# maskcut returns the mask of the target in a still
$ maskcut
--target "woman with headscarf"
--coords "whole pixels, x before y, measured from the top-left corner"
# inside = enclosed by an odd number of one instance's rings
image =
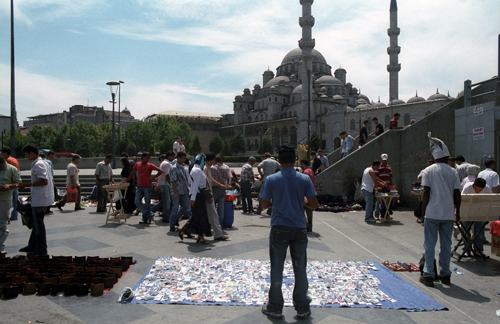
[[[179,232],[179,237],[183,240],[184,234],[198,234],[197,243],[204,244],[208,244],[208,241],[204,237],[205,233],[210,232],[210,227],[205,202],[206,200],[201,190],[207,188],[207,179],[203,171],[203,166],[204,168],[206,158],[204,154],[197,154],[193,167],[190,173],[192,180],[190,192],[190,204],[192,207],[192,215],[185,225],[182,228]],[[214,201],[211,197],[209,200]]]

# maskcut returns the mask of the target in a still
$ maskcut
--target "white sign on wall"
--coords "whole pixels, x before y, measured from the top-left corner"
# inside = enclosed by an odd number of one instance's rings
[[[484,138],[484,127],[473,128],[473,140],[483,140]]]
[[[474,116],[478,116],[483,114],[483,110],[484,110],[482,105],[478,105],[474,107]]]

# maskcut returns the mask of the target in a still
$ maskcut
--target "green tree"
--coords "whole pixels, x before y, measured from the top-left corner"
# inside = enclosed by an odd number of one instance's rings
[[[190,154],[195,155],[201,152],[202,152],[202,147],[198,136],[196,135],[193,139],[189,150],[188,151]]]
[[[313,132],[312,136],[311,137],[311,151],[317,151],[320,147],[321,143],[321,139],[320,138],[316,132]]]
[[[263,153],[268,152],[272,153],[273,151],[273,147],[271,139],[267,138],[263,138],[262,142],[258,149],[258,153],[261,154],[265,154]]]
[[[245,153],[246,151],[246,144],[244,139],[241,133],[238,133],[235,137],[231,139],[231,149],[235,155],[241,152],[241,153]]]
[[[224,144],[224,142],[220,136],[219,135],[215,135],[211,140],[209,144],[209,150],[214,153],[217,154],[221,152],[223,148]]]
[[[228,141],[224,141],[224,144],[221,153],[224,156],[231,156],[232,154],[231,146],[230,145]]]

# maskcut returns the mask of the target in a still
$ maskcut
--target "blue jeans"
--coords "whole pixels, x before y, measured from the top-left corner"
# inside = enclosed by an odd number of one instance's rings
[[[183,195],[179,194],[177,200],[173,199],[173,195],[172,197],[173,203],[171,212],[170,217],[170,227],[175,227],[176,224],[180,217],[186,213],[190,213],[189,195],[187,194]],[[181,209],[179,209],[179,206],[181,206]]]
[[[375,217],[376,219],[379,218],[380,214],[381,207],[381,203],[382,203],[380,199],[378,198],[376,198],[374,210],[375,214]]]
[[[472,222],[474,226],[470,227],[473,228],[473,236],[477,234],[479,234],[478,235],[474,241],[474,242],[480,252],[484,251],[483,247],[485,238],[484,233],[483,222]],[[470,224],[471,222],[463,222],[463,225],[466,229]],[[471,249],[467,249],[468,252]],[[465,247],[464,245],[464,250],[466,250]],[[470,230],[469,233],[470,235]]]
[[[34,226],[32,229],[28,244],[29,250],[34,252],[37,255],[48,255],[47,251],[46,232],[44,221],[45,212],[48,207],[32,207],[32,212],[34,220]]]
[[[374,198],[373,193],[363,189],[360,191],[362,192],[366,203],[365,208],[365,221],[372,219],[373,219],[373,212]]]
[[[18,189],[14,189],[13,192],[13,199],[12,204],[13,210],[12,208],[10,219],[13,220],[17,220],[18,218],[17,203],[18,205]]]
[[[162,208],[163,212],[162,217],[162,221],[166,221],[165,222],[169,221],[170,217],[170,189],[168,185],[160,185],[159,188],[160,198],[159,202],[152,207],[151,210],[154,213]]]
[[[154,216],[153,215],[151,211],[151,204],[152,190],[153,190],[152,186],[139,186],[137,188],[135,200],[135,204],[142,214],[142,221],[147,221],[150,217]],[[145,202],[143,205],[142,201],[142,198],[144,198]]]
[[[345,157],[351,153],[352,152],[352,148],[351,150],[347,150],[346,152],[342,153],[341,158],[341,159]]]
[[[454,220],[440,220],[425,218],[424,229],[424,244],[425,256],[424,277],[434,277],[435,275],[434,270],[435,248],[439,234],[440,247],[439,258],[439,265],[440,273],[439,275],[443,277],[451,275],[450,266],[452,238]]]
[[[221,226],[223,225],[224,215],[225,192],[224,188],[219,187],[213,187],[213,196],[214,202],[216,206],[217,213],[219,217],[219,222]]]
[[[292,261],[295,279],[293,294],[293,301],[295,309],[298,313],[304,313],[310,310],[309,306],[311,299],[307,296],[308,288],[308,282],[306,270],[307,262],[307,247],[308,241],[306,229],[278,225],[272,227],[269,238],[269,249],[271,265],[271,284],[269,292],[269,302],[266,308],[272,312],[281,313],[284,305],[284,301],[282,293],[283,272],[287,249],[290,247],[290,253]]]

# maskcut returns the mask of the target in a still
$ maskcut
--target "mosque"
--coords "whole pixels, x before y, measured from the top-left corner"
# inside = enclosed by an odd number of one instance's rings
[[[321,139],[323,148],[330,152],[340,147],[339,132],[346,131],[357,137],[363,120],[375,118],[388,130],[390,120],[395,112],[402,115],[398,125],[410,125],[411,119],[420,120],[455,99],[438,91],[426,99],[417,95],[405,101],[400,99],[398,93],[398,74],[402,67],[397,58],[401,49],[398,45],[398,37],[400,33],[397,23],[397,0],[390,0],[390,26],[388,30],[390,45],[387,50],[389,57],[387,68],[389,75],[389,103],[371,100],[346,79],[347,71],[341,67],[332,72],[332,68],[321,53],[314,49],[315,41],[312,37],[312,28],[314,24],[314,18],[311,14],[311,8],[314,0],[301,0],[302,14],[298,22],[302,29],[302,38],[299,42],[299,47],[286,54],[275,73],[268,69],[262,74],[262,85],[256,84],[252,90],[245,88],[242,95],[236,95],[233,105],[234,114],[223,115],[220,134],[223,139],[229,139],[241,132],[247,144],[247,152],[252,154],[256,152],[263,138],[270,138],[274,146],[287,145],[294,147],[301,143],[307,143],[308,133],[308,125],[310,125],[309,135],[316,133]],[[370,122],[369,132],[374,131],[374,125]]]

